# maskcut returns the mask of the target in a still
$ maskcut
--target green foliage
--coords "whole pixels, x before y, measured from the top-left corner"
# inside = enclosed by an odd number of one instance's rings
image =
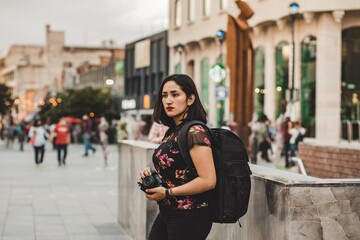
[[[11,87],[10,89],[7,85],[0,83],[0,114],[2,114],[4,115],[5,113],[10,111],[12,106],[13,106],[14,101],[11,97]]]
[[[95,89],[88,87],[83,89],[77,90],[68,90],[65,92],[60,94],[59,92],[55,97],[48,96],[45,100],[45,104],[40,107],[39,114],[41,118],[48,119],[51,123],[56,122],[62,117],[66,116],[70,116],[80,118],[85,114],[89,115],[90,113],[94,113],[95,119],[104,115],[108,115],[111,110],[111,100],[106,89]]]

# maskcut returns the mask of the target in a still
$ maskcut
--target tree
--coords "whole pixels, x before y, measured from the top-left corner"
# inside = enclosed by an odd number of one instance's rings
[[[63,93],[59,93],[55,96],[47,96],[45,100],[45,104],[40,107],[39,114],[41,118],[48,119],[52,123],[56,122],[62,117],[67,116],[71,116],[81,118],[84,114],[88,115],[93,112],[95,118],[111,114],[111,102],[108,93],[103,89],[95,89],[88,87],[83,89],[77,90],[68,90]]]
[[[13,106],[14,101],[11,96],[12,95],[11,90],[11,88],[6,85],[2,83],[0,83],[0,114],[4,115],[6,113],[10,111],[12,106]]]

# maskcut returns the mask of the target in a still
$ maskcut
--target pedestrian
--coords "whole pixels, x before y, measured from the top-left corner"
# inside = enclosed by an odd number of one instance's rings
[[[281,131],[283,142],[283,154],[285,158],[285,167],[288,168],[290,167],[289,155],[290,145],[290,140],[291,136],[290,134],[290,130],[292,126],[292,122],[290,121],[290,117],[285,117],[281,124]]]
[[[36,165],[43,163],[44,156],[45,152],[45,144],[49,136],[48,132],[44,128],[42,120],[39,118],[34,120],[34,125],[30,128],[29,133],[30,143],[33,145],[34,149],[35,157],[35,161]]]
[[[168,187],[157,187],[146,190],[145,196],[148,200],[157,201],[160,211],[155,220],[149,235],[149,240],[181,240],[185,239],[190,240],[205,240],[211,229],[212,225],[212,214],[209,204],[209,196],[206,192],[215,188],[216,182],[216,176],[212,153],[209,133],[204,128],[199,125],[195,125],[190,128],[187,134],[189,152],[195,167],[196,175],[191,174],[188,167],[185,163],[185,159],[180,154],[178,142],[178,136],[179,132],[186,122],[193,120],[197,120],[207,124],[206,113],[202,105],[194,82],[189,76],[182,74],[175,74],[164,79],[159,89],[154,108],[153,117],[155,122],[164,124],[169,127],[166,137],[153,154],[153,162],[156,173],[160,175]],[[143,179],[151,174],[151,170],[148,166],[140,174],[141,179]]]
[[[143,133],[144,128],[146,125],[145,121],[142,120],[140,116],[141,115],[138,115],[133,123],[133,128],[134,134],[133,136],[134,140],[143,140],[144,137],[142,131]]]
[[[289,132],[291,136],[289,141],[290,147],[291,157],[295,157],[298,149],[298,143],[301,142],[306,132],[305,128],[302,127],[300,121],[295,121],[293,126],[290,130]]]
[[[149,132],[148,140],[153,143],[160,144],[162,140],[168,128],[168,127],[162,124],[160,124],[154,121]]]
[[[60,166],[62,165],[66,166],[66,161],[68,144],[70,143],[70,132],[69,128],[65,119],[61,119],[57,125],[55,126],[54,130],[53,130],[56,135],[57,136],[55,141],[57,152],[58,165]]]
[[[20,151],[24,151],[24,143],[26,139],[25,124],[26,123],[22,122],[17,125],[17,131],[18,141],[19,143]]]
[[[88,151],[90,150],[94,151],[93,152],[94,155],[96,151],[96,148],[93,147],[90,141],[91,134],[92,128],[91,121],[88,117],[87,115],[83,115],[83,121],[82,125],[83,135],[83,139],[85,151],[86,152],[82,155],[85,157],[89,156],[88,155]]]
[[[127,140],[129,138],[128,133],[126,128],[127,126],[127,122],[122,120],[119,120],[117,124],[117,141]]]
[[[98,126],[99,136],[100,138],[100,142],[103,154],[104,162],[104,166],[107,167],[108,163],[108,155],[109,153],[107,149],[108,141],[108,137],[107,133],[106,133],[109,128],[109,125],[106,120],[105,117],[101,117],[100,122]]]
[[[251,146],[251,162],[254,164],[258,163],[257,162],[257,156],[258,152],[261,152],[261,158],[267,162],[271,162],[268,155],[268,150],[270,149],[271,151],[271,141],[269,135],[268,127],[267,123],[268,119],[266,115],[262,113],[254,123],[251,123],[251,131],[252,131],[250,136],[251,142],[250,140]]]

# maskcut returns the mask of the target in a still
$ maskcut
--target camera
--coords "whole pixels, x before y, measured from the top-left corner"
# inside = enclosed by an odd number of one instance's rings
[[[138,182],[138,184],[141,190],[145,192],[146,189],[149,189],[161,186],[166,187],[166,185],[165,183],[155,170],[152,170],[151,173],[151,175],[145,177],[142,181],[143,182]]]

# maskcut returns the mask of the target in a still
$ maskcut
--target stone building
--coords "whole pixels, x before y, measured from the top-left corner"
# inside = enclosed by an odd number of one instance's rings
[[[245,1],[255,13],[248,21],[251,31],[253,53],[253,90],[247,92],[244,99],[252,99],[252,110],[254,118],[260,113],[265,113],[273,123],[283,111],[294,120],[302,120],[304,126],[308,129],[307,136],[324,143],[338,143],[341,139],[341,120],[360,120],[360,104],[359,100],[360,88],[360,70],[359,66],[360,52],[360,2],[356,0],[343,1],[339,0],[319,1],[297,0],[298,12],[295,16],[290,10],[291,1],[267,0],[249,0]],[[217,108],[225,107],[224,119],[234,119],[234,114],[230,106],[242,107],[240,102],[233,102],[231,96],[221,106],[215,98],[216,83],[208,79],[209,67],[221,59],[226,64],[229,55],[237,50],[230,47],[229,38],[221,45],[214,34],[219,30],[228,31],[230,17],[239,19],[239,1],[221,0],[176,0],[170,2],[169,41],[170,55],[169,73],[183,72],[191,75],[199,88],[202,100],[207,108],[210,122],[217,123],[219,115]],[[229,73],[225,85],[232,89]],[[292,49],[292,42],[294,42],[294,55]],[[360,137],[352,132],[355,137]]]
[[[37,111],[37,106],[43,103],[45,97],[48,93],[53,94],[60,92],[67,88],[72,88],[79,83],[79,72],[84,65],[94,68],[108,65],[114,58],[123,59],[123,50],[112,46],[90,47],[86,47],[66,46],[64,32],[51,30],[48,24],[45,29],[46,40],[45,45],[32,46],[28,45],[15,45],[11,46],[8,52],[0,61],[0,81],[11,87],[13,91],[13,97],[19,100],[14,101],[17,105],[19,119],[23,118],[28,114]]]

